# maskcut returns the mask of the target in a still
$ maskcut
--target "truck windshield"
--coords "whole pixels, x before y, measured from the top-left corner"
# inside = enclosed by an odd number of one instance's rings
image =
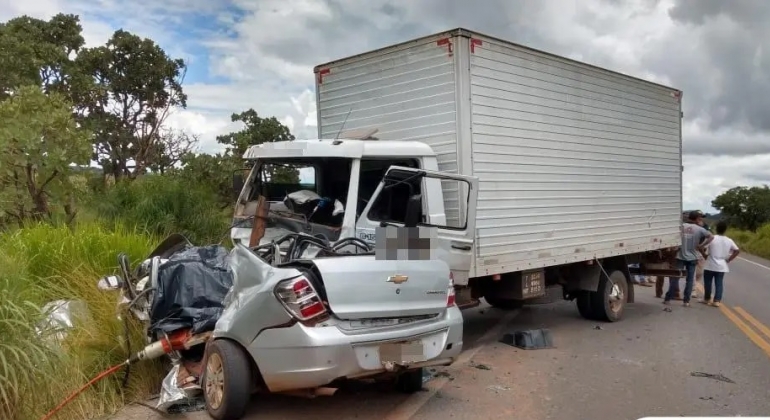
[[[256,214],[258,197],[264,195],[269,203],[269,216],[268,227],[283,231],[301,231],[313,234],[322,233],[330,239],[335,239],[342,224],[348,193],[352,161],[348,158],[331,158],[315,157],[311,158],[276,158],[257,160],[254,176],[250,177],[249,192],[246,202],[241,211],[236,217],[247,217]]]
[[[269,201],[281,201],[289,194],[302,190],[317,192],[316,177],[317,179],[316,169],[312,163],[294,163],[265,161],[260,165],[258,174],[256,176],[257,180],[261,182],[260,193],[266,196]]]

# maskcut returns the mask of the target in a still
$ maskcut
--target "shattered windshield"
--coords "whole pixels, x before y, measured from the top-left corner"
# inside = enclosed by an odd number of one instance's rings
[[[239,216],[250,217],[256,215],[259,197],[264,196],[269,206],[266,230],[261,243],[291,232],[301,232],[319,236],[332,241],[338,238],[345,212],[352,164],[351,159],[334,157],[324,158],[315,157],[300,159],[293,158],[277,159],[265,159],[257,161],[256,173],[250,179],[250,190],[244,207]]]

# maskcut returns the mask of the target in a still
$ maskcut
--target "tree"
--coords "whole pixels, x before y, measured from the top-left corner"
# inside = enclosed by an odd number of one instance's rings
[[[250,146],[271,142],[296,140],[289,129],[274,117],[266,118],[259,117],[255,110],[250,109],[238,114],[232,114],[231,118],[232,122],[242,122],[245,126],[242,130],[217,137],[217,142],[226,146],[225,155],[240,161],[243,155]],[[295,168],[271,168],[270,178],[274,182],[299,183],[299,171]]]
[[[731,224],[742,229],[747,229],[754,232],[761,226],[770,221],[770,187],[765,185],[761,187],[752,187],[740,186],[729,189],[718,196],[712,201],[712,207],[720,211],[723,216],[730,220]]]
[[[5,23],[0,23],[0,100],[8,97],[20,86],[40,86],[46,93],[54,91],[64,94],[72,101],[75,89],[87,87],[87,81],[79,76],[71,57],[82,48],[85,42],[81,33],[82,29],[78,17],[74,15],[57,14],[48,21],[23,16],[12,19]]]
[[[177,107],[186,107],[187,98],[182,89],[186,66],[182,59],[172,59],[152,40],[142,38],[119,29],[104,46],[81,50],[75,61],[79,72],[92,78],[95,85],[94,89],[83,92],[78,99],[80,122],[94,134],[94,159],[103,167],[105,174],[112,174],[116,180],[127,177],[132,179],[144,173],[154,165],[165,165],[162,151],[165,147],[162,127],[171,110]]]
[[[158,141],[153,144],[148,153],[149,169],[162,175],[182,161],[182,158],[192,153],[193,149],[199,142],[197,134],[189,134],[183,130],[165,129],[160,130]]]
[[[72,114],[72,105],[62,94],[56,93],[45,94],[39,86],[26,86],[20,88],[0,103],[0,210],[21,224],[28,218],[39,220],[52,217],[51,201],[60,204],[70,223],[75,215],[72,178],[73,165],[88,165],[91,149],[88,133],[77,126]]]
[[[166,118],[175,107],[186,107],[186,97],[181,87],[187,67],[181,59],[171,59],[156,43],[121,30],[116,31],[104,46],[85,49],[79,17],[73,15],[58,14],[47,21],[24,16],[0,24],[0,100],[11,95],[19,85],[39,85],[45,93],[56,92],[63,94],[72,102],[78,123],[93,133],[93,159],[102,165],[104,172],[118,179],[125,177],[133,178],[149,170],[164,170],[191,149],[191,145],[180,147],[195,140],[192,136],[176,133],[163,127]]]

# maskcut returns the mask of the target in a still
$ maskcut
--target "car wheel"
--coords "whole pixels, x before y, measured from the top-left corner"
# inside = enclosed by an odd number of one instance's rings
[[[210,416],[217,420],[236,420],[243,417],[250,398],[250,392],[252,388],[252,379],[251,366],[247,356],[242,348],[234,342],[219,339],[212,342],[208,347],[202,380],[206,408]]]
[[[510,310],[519,309],[523,307],[523,302],[518,300],[508,299],[503,299],[492,297],[485,297],[485,301],[493,307],[499,309],[506,310]]]
[[[411,394],[420,391],[423,387],[423,368],[417,368],[419,369],[410,370],[403,373],[398,376],[396,384],[398,390],[404,393]]]
[[[627,298],[628,290],[628,280],[622,271],[617,270],[610,273],[609,277],[602,275],[600,278],[598,290],[591,293],[591,311],[598,320],[612,322],[618,321],[622,318]]]

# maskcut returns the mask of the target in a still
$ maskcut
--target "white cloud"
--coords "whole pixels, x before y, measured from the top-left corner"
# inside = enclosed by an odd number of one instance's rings
[[[722,156],[698,156],[686,155],[683,160],[683,165],[685,169],[683,176],[683,197],[686,208],[697,208],[703,211],[712,211],[711,202],[719,193],[740,185],[760,185],[764,183],[770,184],[770,154],[740,157]]]

